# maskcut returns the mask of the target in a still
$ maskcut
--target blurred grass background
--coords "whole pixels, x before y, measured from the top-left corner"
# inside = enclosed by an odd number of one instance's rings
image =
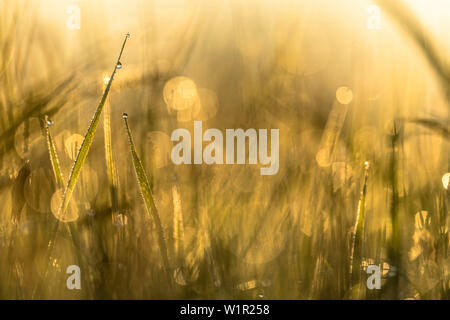
[[[450,299],[450,267],[448,243],[449,90],[450,6],[447,0],[403,1],[428,35],[420,45],[402,15],[389,6],[396,1],[380,0],[381,21],[379,30],[366,28],[369,2],[357,0],[239,1],[145,1],[141,0],[119,1],[0,0],[0,297],[6,299],[40,298],[73,299],[229,298],[244,299],[345,299],[350,297],[364,299]],[[174,166],[170,159],[172,130],[179,128],[193,129],[193,120],[203,120],[203,128],[280,128],[280,170],[275,176],[260,176],[258,166]],[[132,33],[107,101],[111,119],[112,149],[118,184],[115,201],[109,186],[103,130],[98,130],[70,203],[68,222],[64,222],[57,235],[48,273],[45,279],[46,253],[61,195],[56,184],[40,119],[48,115],[64,179],[68,176],[117,55],[125,33]],[[165,277],[154,222],[147,216],[133,167],[121,113],[126,111],[136,147],[147,173],[165,234],[171,268],[169,282]],[[364,231],[357,246],[360,268],[350,274],[352,238],[364,176],[364,161],[370,164],[366,189]],[[383,275],[382,290],[366,290],[366,267],[370,264],[380,265]],[[82,290],[66,289],[66,268],[73,263],[81,267]],[[67,7],[73,3],[81,8],[81,29],[66,29]],[[189,95],[180,95],[175,102],[190,106],[186,109],[177,107],[166,93],[189,88]],[[430,63],[428,43],[433,45],[441,64]],[[42,286],[32,294],[41,279]]]

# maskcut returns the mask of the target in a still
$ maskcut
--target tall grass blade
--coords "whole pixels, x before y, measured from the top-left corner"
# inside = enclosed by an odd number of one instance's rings
[[[51,121],[49,120],[48,116],[45,116],[43,123],[44,132],[47,144],[50,159],[53,171],[57,185],[58,188],[63,188],[64,186],[64,181],[57,154],[56,149],[53,138],[50,132],[49,126],[51,125]]]
[[[102,110],[111,87],[115,75],[118,68],[120,69],[122,65],[120,61],[124,48],[129,37],[129,34],[127,34],[122,45],[119,55],[113,71],[93,118],[79,150],[65,189],[62,201],[57,213],[58,218],[53,230],[52,235],[47,247],[47,265],[43,276],[33,291],[32,297],[34,298],[35,294],[40,290],[43,282],[46,278],[48,271],[50,260],[53,250],[55,241],[59,226],[59,220],[63,218],[74,190],[77,181],[93,140],[99,121]],[[52,166],[55,164],[52,158]]]
[[[360,274],[362,258],[362,243],[364,227],[365,215],[365,203],[367,188],[367,183],[369,167],[369,164],[366,160],[365,164],[364,175],[364,180],[362,189],[358,205],[356,221],[354,227],[352,238],[351,252],[350,275],[350,281],[351,299],[359,299]]]
[[[148,179],[147,177],[141,161],[136,151],[135,145],[133,141],[132,135],[128,123],[128,115],[124,113],[123,116],[129,140],[131,152],[133,163],[143,199],[144,199],[148,214],[153,218],[156,228],[160,250],[163,261],[163,265],[167,274],[167,275],[170,280],[170,269],[167,248],[164,233],[159,215],[153,198]]]
[[[64,186],[64,180],[62,172],[60,166],[54,141],[50,131],[50,127],[52,123],[46,114],[43,120],[41,117],[41,125],[43,129],[43,133],[45,137],[47,143],[47,147],[49,152],[49,156],[58,189],[62,189]],[[44,275],[39,282],[35,289],[33,293],[33,298],[37,290],[41,288],[42,282],[46,279],[51,262],[51,257],[56,237],[59,229],[60,221],[59,219],[56,219],[49,242],[47,246],[46,260],[46,265],[44,271]],[[68,232],[72,240],[74,246],[76,250],[77,257],[79,262],[81,261],[80,253],[78,243],[75,238],[75,232],[74,227],[71,223],[67,224]]]

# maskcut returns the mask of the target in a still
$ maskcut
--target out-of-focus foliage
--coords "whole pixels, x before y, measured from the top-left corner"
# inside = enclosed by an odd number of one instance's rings
[[[120,1],[0,0],[0,237],[0,298],[208,298],[339,299],[351,297],[351,285],[358,285],[358,298],[450,299],[450,272],[448,226],[449,118],[448,83],[444,83],[450,50],[449,1],[434,0],[432,6],[420,0],[405,1],[415,19],[401,17],[381,0],[381,23],[378,29],[367,28],[369,2],[359,0],[237,1],[130,0]],[[185,127],[192,133],[194,120],[203,120],[203,128],[280,128],[280,171],[274,176],[261,176],[258,165],[174,165],[170,159],[172,130]],[[49,261],[47,254],[63,195],[51,164],[56,154],[65,186],[90,121],[104,90],[104,82],[117,58],[117,51],[126,32],[132,33],[107,100],[111,130],[104,130],[111,144],[105,153],[105,134],[96,133],[56,237]],[[136,152],[145,171],[161,221],[170,268],[164,268],[155,221],[147,214],[130,153],[127,133],[122,122],[122,112],[128,112]],[[352,239],[364,177],[364,161],[371,163],[364,195],[364,215],[358,239],[359,271],[352,267]],[[366,290],[366,267],[371,264],[382,267],[382,290]],[[82,290],[66,289],[67,266],[81,266]],[[80,7],[81,29],[69,30],[65,25],[70,14],[65,9],[74,3]],[[48,149],[45,116],[51,120],[52,153]],[[359,274],[357,283],[351,283],[350,269]]]

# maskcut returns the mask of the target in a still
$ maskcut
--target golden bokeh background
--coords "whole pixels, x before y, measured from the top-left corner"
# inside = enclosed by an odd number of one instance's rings
[[[450,271],[448,227],[449,190],[450,4],[448,0],[382,0],[375,2],[360,0],[250,0],[246,1],[160,0],[0,0],[0,298],[109,299],[225,298],[246,299],[450,299]],[[174,165],[170,159],[172,130],[185,127],[193,134],[193,120],[203,120],[203,132],[208,128],[279,128],[280,169],[275,176],[260,176],[259,165]],[[49,264],[47,254],[63,193],[55,181],[41,119],[47,114],[65,183],[115,63],[125,34],[131,33],[107,101],[117,188],[113,192],[107,169],[103,117],[66,213],[61,220]],[[168,280],[164,274],[154,221],[148,214],[135,175],[122,115],[126,111],[136,147],[146,171],[163,226],[170,264]],[[363,188],[366,187],[364,229],[358,250],[358,270],[352,269],[353,235]],[[372,264],[382,267],[382,290],[367,290],[365,269]],[[82,290],[67,290],[67,266],[80,265]],[[74,5],[80,9],[80,28],[69,28],[67,24]],[[369,163],[367,185],[364,180],[365,162]]]

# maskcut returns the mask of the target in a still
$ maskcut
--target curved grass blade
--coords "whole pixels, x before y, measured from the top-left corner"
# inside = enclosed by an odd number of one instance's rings
[[[360,271],[362,259],[362,241],[364,228],[365,212],[365,204],[367,185],[369,166],[369,164],[366,160],[365,164],[364,177],[363,187],[360,195],[360,199],[358,205],[356,222],[355,222],[352,240],[350,263],[350,281],[351,299],[359,299],[359,289]]]
[[[19,126],[27,121],[31,117],[35,116],[37,117],[42,116],[44,111],[46,115],[51,113],[44,110],[50,105],[51,102],[57,106],[50,112],[54,114],[61,109],[66,99],[66,95],[74,90],[75,86],[70,84],[75,80],[75,75],[70,75],[62,82],[47,94],[40,94],[36,96],[31,93],[25,98],[25,102],[17,109],[26,110],[10,125],[11,126],[0,134],[0,139],[3,143],[3,148],[0,152],[0,156],[4,155],[12,149],[14,145],[12,141],[14,134]]]
[[[440,54],[437,46],[430,35],[426,32],[412,12],[400,1],[384,0],[377,0],[382,6],[386,8],[389,12],[410,35],[421,50],[440,79],[447,93],[450,94],[450,67],[444,60]]]
[[[127,34],[122,45],[118,58],[111,76],[105,89],[99,104],[94,115],[87,132],[78,152],[76,159],[71,171],[64,193],[62,201],[57,213],[57,217],[63,218],[74,190],[77,181],[93,140],[99,121],[101,113],[112,84],[112,82],[116,73],[122,66],[120,61],[124,48],[129,37],[129,34]],[[52,236],[48,244],[47,251],[48,262],[52,254],[57,233],[58,232],[59,222],[57,222],[52,233]],[[33,299],[46,277],[48,270],[48,265],[45,272],[45,273],[34,290],[32,295]]]
[[[120,53],[113,71],[104,92],[100,102],[91,121],[90,125],[82,143],[79,150],[66,187],[61,205],[58,211],[58,217],[63,217],[65,212],[67,208],[74,189],[82,168],[85,161],[93,140],[100,118],[103,109],[115,75],[118,68],[120,69],[122,65],[120,61],[122,54],[128,38],[130,37],[128,33],[124,40]]]
[[[140,188],[142,196],[144,199],[148,214],[152,217],[155,223],[161,255],[163,260],[163,265],[167,274],[169,280],[170,278],[170,271],[168,255],[167,248],[165,240],[164,233],[159,215],[155,204],[147,177],[141,161],[136,151],[131,132],[129,128],[128,121],[128,116],[125,112],[123,116],[129,140],[133,163]]]

